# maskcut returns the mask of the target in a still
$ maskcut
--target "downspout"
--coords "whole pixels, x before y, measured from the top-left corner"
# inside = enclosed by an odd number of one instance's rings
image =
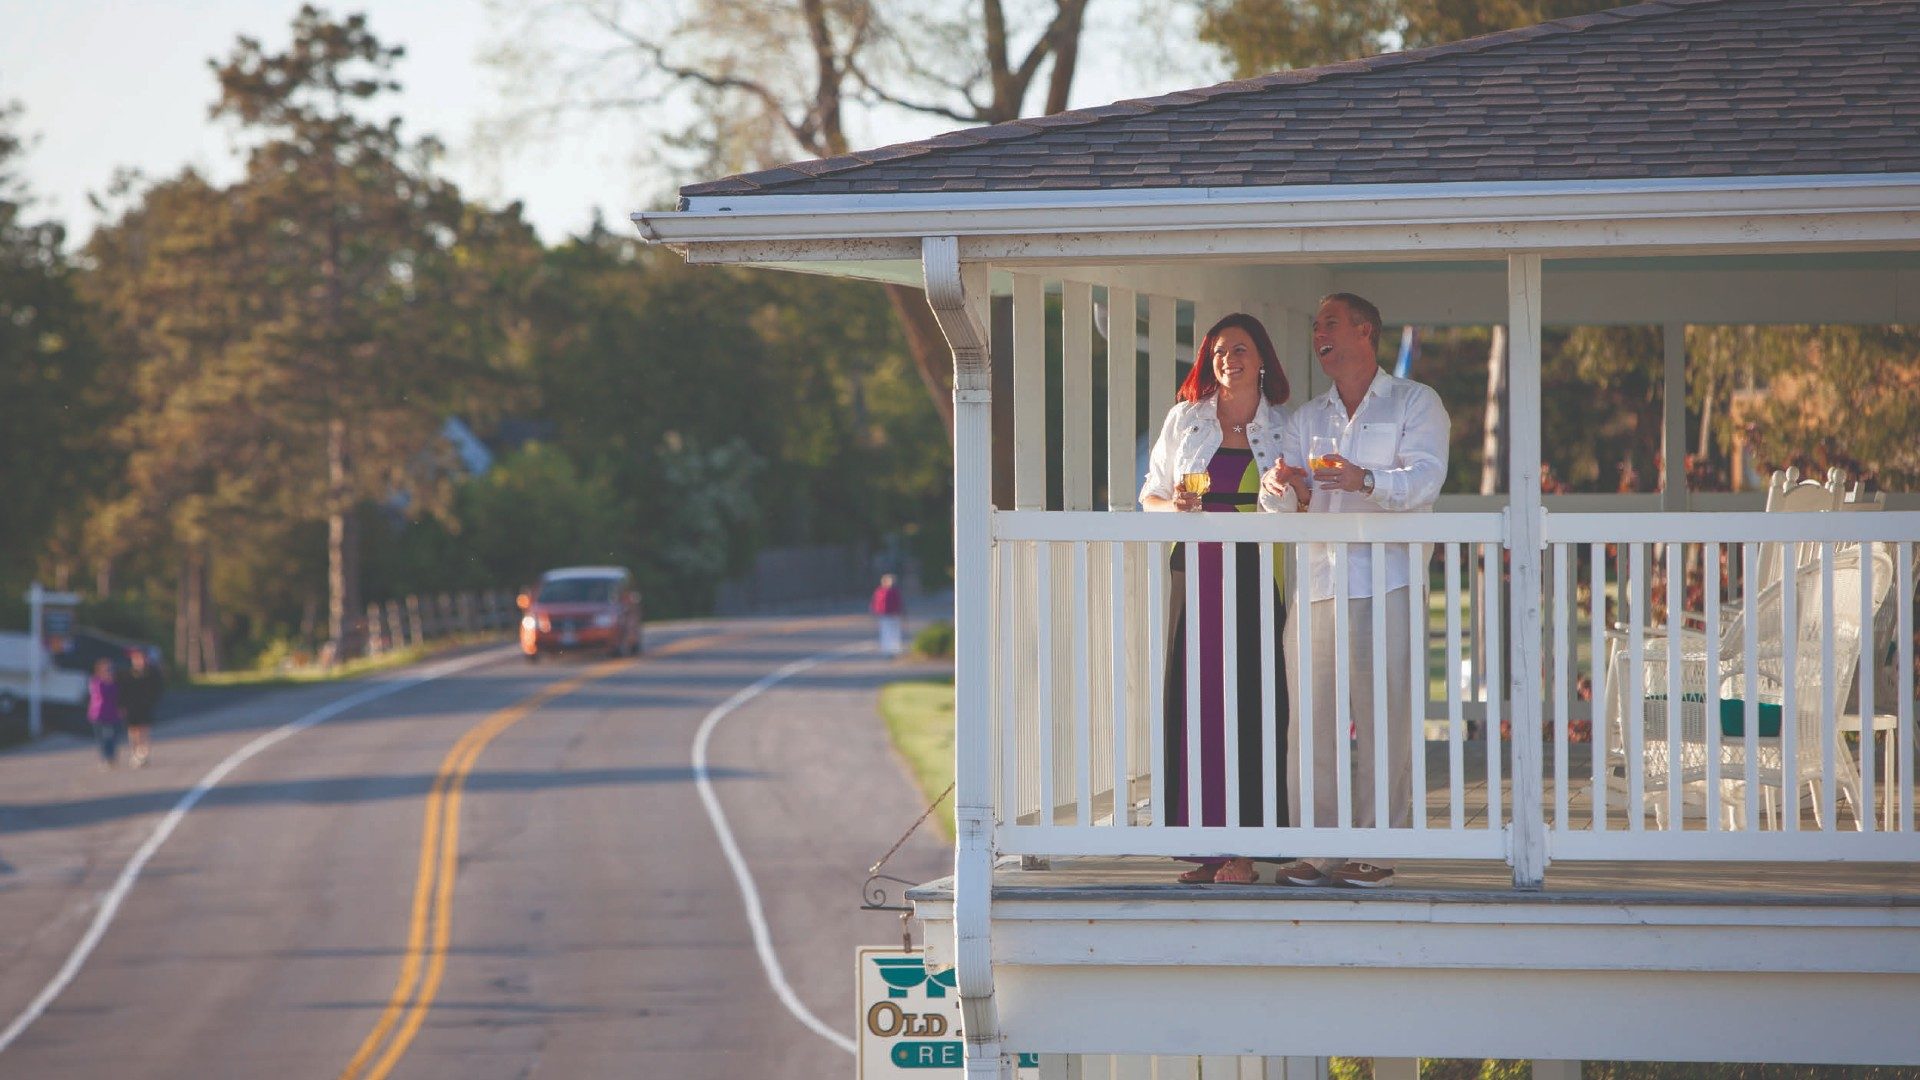
[[[991,947],[991,886],[994,854],[991,788],[990,635],[989,619],[992,582],[991,492],[990,488],[991,378],[987,336],[980,314],[963,278],[955,236],[932,236],[921,240],[926,297],[953,351],[955,545],[956,753],[954,908],[956,984],[961,996],[966,1080],[996,1080],[1011,1073],[1003,1057],[994,993]]]

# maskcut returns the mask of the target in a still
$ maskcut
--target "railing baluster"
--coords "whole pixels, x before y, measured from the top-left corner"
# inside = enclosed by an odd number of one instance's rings
[[[1685,566],[1683,549],[1680,543],[1668,543],[1665,552],[1667,623],[1667,737],[1668,771],[1667,782],[1668,830],[1685,831],[1684,803],[1687,733],[1684,721],[1682,626]]]
[[[1295,651],[1290,660],[1289,672],[1299,691],[1299,700],[1292,703],[1290,747],[1289,764],[1295,779],[1290,796],[1291,803],[1299,808],[1299,819],[1292,822],[1293,827],[1313,827],[1319,824],[1315,811],[1315,744],[1314,693],[1315,663],[1312,626],[1311,545],[1302,545],[1294,561],[1297,572],[1294,576],[1295,596],[1292,617],[1295,633]]]
[[[1722,738],[1720,715],[1720,569],[1720,542],[1712,541],[1705,544],[1702,551],[1704,632],[1707,675],[1705,681],[1704,729],[1706,744],[1706,790],[1704,824],[1707,831],[1718,831],[1721,826],[1722,808],[1721,776]]]
[[[1389,790],[1391,774],[1389,749],[1392,738],[1388,717],[1388,668],[1390,660],[1386,643],[1386,544],[1377,542],[1370,545],[1371,586],[1372,594],[1369,602],[1371,643],[1370,648],[1373,713],[1360,721],[1370,725],[1373,745],[1373,820],[1377,829],[1391,826]]]
[[[1083,828],[1091,823],[1092,785],[1091,692],[1089,653],[1092,646],[1088,594],[1089,588],[1088,543],[1075,541],[1072,546],[1072,603],[1073,621],[1072,640],[1076,823]]]
[[[1184,544],[1184,564],[1185,599],[1184,612],[1185,642],[1184,671],[1185,709],[1183,726],[1185,741],[1185,800],[1187,804],[1186,824],[1191,827],[1203,824],[1201,802],[1201,719],[1199,597],[1199,543],[1189,541]]]
[[[1859,684],[1858,705],[1860,750],[1859,791],[1855,811],[1861,832],[1872,832],[1876,829],[1875,812],[1877,791],[1875,763],[1874,687],[1877,665],[1874,632],[1873,544],[1864,542],[1859,545],[1859,602],[1860,637],[1854,671]],[[1841,751],[1836,743],[1835,755]]]
[[[1464,726],[1462,702],[1463,689],[1460,678],[1462,654],[1461,595],[1462,583],[1461,564],[1466,555],[1460,542],[1448,542],[1444,549],[1446,601],[1446,663],[1445,682],[1448,711],[1449,798],[1450,828],[1456,830],[1464,829]]]
[[[1568,799],[1569,693],[1568,623],[1567,614],[1571,608],[1572,580],[1568,563],[1568,544],[1553,544],[1554,613],[1554,789],[1553,827],[1557,830],[1567,830],[1569,819]]]
[[[1127,692],[1127,595],[1126,546],[1120,543],[1107,544],[1111,582],[1111,639],[1112,661],[1110,667],[1112,685],[1110,719],[1113,765],[1113,826],[1131,825],[1131,788],[1128,769],[1129,747],[1129,716],[1134,705]]]
[[[1167,545],[1150,542],[1147,546],[1148,565],[1145,580],[1147,591],[1146,677],[1149,750],[1150,757],[1147,765],[1150,775],[1149,812],[1154,827],[1167,827],[1169,809],[1166,801],[1165,688],[1165,642],[1167,630],[1166,583]]]
[[[1626,590],[1630,605],[1629,628],[1629,669],[1626,701],[1629,707],[1625,736],[1626,767],[1628,771],[1628,794],[1625,808],[1629,830],[1643,831],[1645,814],[1644,797],[1645,753],[1644,737],[1645,685],[1643,628],[1648,614],[1644,606],[1645,591],[1638,586],[1646,574],[1646,552],[1644,543],[1630,544],[1630,582]]]
[[[1607,578],[1606,543],[1597,542],[1590,544],[1589,595],[1590,760],[1591,824],[1594,831],[1607,831],[1607,788],[1610,781],[1609,745],[1612,716],[1603,713],[1607,706],[1610,656],[1606,653],[1606,590]]]
[[[1257,563],[1259,587],[1260,650],[1259,667],[1261,674],[1262,788],[1261,809],[1257,823],[1273,827],[1282,824],[1282,811],[1277,808],[1277,765],[1281,734],[1278,727],[1277,693],[1274,682],[1276,630],[1274,545],[1263,543],[1257,546]]]
[[[1783,545],[1781,561],[1783,573],[1781,588],[1782,614],[1782,716],[1780,729],[1781,747],[1781,803],[1784,828],[1789,831],[1799,831],[1798,727],[1799,717],[1797,697],[1798,637],[1798,572],[1797,545]]]
[[[1484,605],[1488,621],[1487,676],[1486,683],[1487,721],[1487,828],[1498,832],[1503,826],[1502,816],[1505,803],[1501,793],[1503,768],[1500,728],[1504,687],[1502,682],[1503,650],[1500,646],[1505,637],[1500,631],[1499,613],[1502,609],[1500,599],[1501,545],[1493,543],[1483,544],[1485,585]]]
[[[1481,560],[1473,559],[1471,546],[1467,558],[1467,605],[1469,700],[1485,703],[1485,623],[1481,596],[1485,585]]]
[[[1430,558],[1419,560],[1416,571],[1414,552],[1426,553],[1427,549],[1420,545],[1409,545],[1408,637],[1409,691],[1409,742],[1413,828],[1423,831],[1427,828],[1427,751],[1425,730],[1426,708],[1429,699],[1428,676],[1427,596],[1430,579]]]
[[[1837,828],[1836,757],[1839,749],[1836,720],[1838,701],[1835,673],[1834,629],[1835,625],[1835,588],[1834,545],[1829,542],[1820,544],[1819,553],[1821,568],[1821,681],[1822,685],[1820,742],[1822,831],[1832,832]]]
[[[1744,820],[1748,829],[1759,829],[1758,802],[1760,794],[1758,751],[1759,706],[1758,689],[1759,668],[1757,647],[1760,613],[1759,606],[1761,589],[1752,570],[1757,564],[1759,545],[1748,541],[1742,549],[1743,590],[1745,595],[1743,625],[1743,678],[1741,683],[1744,703],[1743,731],[1744,781]]]
[[[1224,782],[1224,823],[1231,825],[1249,824],[1240,819],[1240,755],[1243,750],[1239,743],[1237,580],[1237,544],[1220,544],[1219,548],[1221,560],[1219,622],[1221,642],[1220,669],[1217,673],[1222,690],[1222,723]]]
[[[1352,827],[1352,719],[1349,674],[1352,655],[1349,638],[1352,629],[1348,624],[1350,593],[1347,572],[1348,543],[1341,542],[1333,545],[1334,615],[1333,669],[1335,698],[1333,743],[1336,766],[1335,785],[1337,804],[1336,820],[1339,827],[1346,830]]]
[[[1014,688],[1013,611],[1014,603],[1013,568],[1020,543],[1002,541],[994,545],[996,588],[993,605],[993,615],[997,644],[997,682],[996,686],[997,716],[991,728],[999,742],[998,747],[1001,775],[998,821],[1003,824],[1012,824],[1018,815],[1018,745]]]
[[[1913,608],[1914,586],[1913,577],[1914,543],[1902,540],[1897,547],[1897,591],[1893,599],[1898,606],[1898,643],[1899,689],[1897,712],[1897,729],[1889,747],[1890,752],[1896,752],[1899,765],[1900,805],[1896,828],[1906,831],[1915,831],[1914,796],[1915,746],[1916,730],[1914,712],[1914,641]]]
[[[1054,770],[1054,652],[1052,626],[1052,544],[1046,540],[1034,543],[1036,614],[1036,722],[1039,794],[1038,819],[1043,826],[1055,825]]]

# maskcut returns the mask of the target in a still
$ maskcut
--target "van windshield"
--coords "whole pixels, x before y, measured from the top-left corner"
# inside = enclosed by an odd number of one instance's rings
[[[612,578],[601,578],[572,577],[548,581],[541,586],[537,601],[544,603],[609,603],[614,600],[617,581]]]

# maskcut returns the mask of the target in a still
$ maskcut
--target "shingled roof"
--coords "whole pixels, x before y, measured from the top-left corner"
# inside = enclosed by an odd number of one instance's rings
[[[1662,0],[1453,43],[1013,122],[687,186],[681,196],[1123,189],[1799,175],[1920,171],[1920,0]]]

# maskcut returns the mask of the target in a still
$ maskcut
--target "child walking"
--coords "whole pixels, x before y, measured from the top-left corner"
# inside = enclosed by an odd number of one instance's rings
[[[123,733],[123,717],[113,663],[110,659],[102,658],[95,663],[89,686],[87,718],[93,727],[98,740],[102,759],[102,768],[111,769],[117,766],[117,749]]]

